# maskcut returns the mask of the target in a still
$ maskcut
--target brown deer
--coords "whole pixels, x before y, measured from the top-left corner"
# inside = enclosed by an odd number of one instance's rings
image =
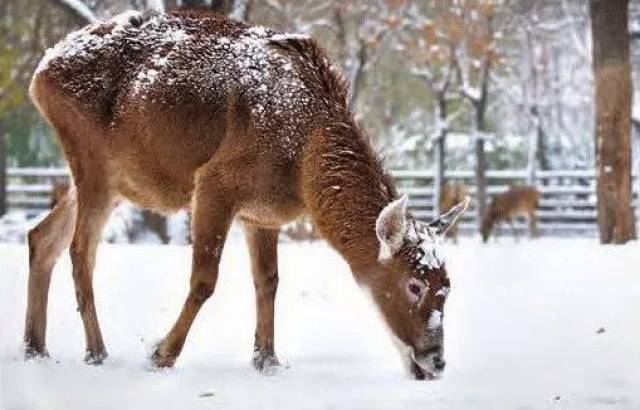
[[[537,233],[537,222],[536,209],[538,205],[539,194],[536,188],[532,186],[512,186],[505,192],[497,195],[493,198],[485,214],[481,224],[481,233],[483,241],[486,243],[496,223],[504,221],[510,225],[514,235],[517,240],[518,236],[513,225],[513,219],[519,216],[526,216],[528,220],[529,230],[530,236],[534,237]]]
[[[190,10],[161,14],[127,13],[86,27],[70,35],[45,55],[33,78],[30,90],[34,102],[55,130],[72,173],[74,186],[39,225],[29,232],[30,267],[25,339],[27,356],[46,355],[45,340],[47,296],[52,267],[64,248],[69,244],[77,301],[86,336],[86,362],[99,365],[107,356],[94,303],[92,276],[100,233],[114,205],[123,197],[150,209],[168,212],[188,208],[192,210],[193,259],[189,293],[176,323],[155,350],[151,359],[160,367],[172,366],[181,352],[187,334],[202,305],[214,292],[226,234],[234,217],[245,225],[256,293],[257,317],[253,365],[260,370],[279,364],[274,351],[274,302],[278,283],[277,244],[279,227],[306,212],[322,235],[348,262],[358,283],[367,288],[399,343],[415,378],[430,378],[444,368],[442,314],[450,283],[436,243],[467,207],[468,199],[428,224],[419,222],[406,212],[407,198],[399,196],[348,108],[346,83],[312,38],[248,25],[201,11]]]
[[[467,185],[461,182],[448,182],[442,185],[439,203],[439,210],[446,210],[451,208],[465,199],[469,194],[469,189]],[[454,243],[457,243],[458,224],[456,224],[449,229],[446,234],[446,237],[452,239]]]

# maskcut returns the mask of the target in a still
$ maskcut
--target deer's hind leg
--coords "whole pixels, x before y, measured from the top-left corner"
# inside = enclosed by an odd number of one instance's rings
[[[107,355],[99,325],[95,304],[93,286],[93,274],[97,249],[102,231],[115,204],[114,196],[110,191],[103,180],[90,180],[86,178],[77,183],[77,192],[78,202],[76,226],[70,249],[70,254],[73,267],[73,277],[78,308],[82,319],[85,332],[86,348],[85,361],[90,364],[101,364]]]
[[[213,294],[217,281],[219,264],[226,235],[234,215],[233,189],[225,189],[222,177],[214,171],[205,169],[196,178],[192,225],[193,250],[190,289],[179,316],[173,327],[158,346],[152,356],[153,361],[157,367],[169,367],[173,366],[183,347],[188,333],[200,309],[206,300]]]
[[[30,230],[28,235],[29,251],[29,266],[28,295],[24,337],[26,358],[48,355],[45,342],[47,314],[47,306],[50,280],[53,268],[61,253],[70,245],[75,225],[77,205],[75,191],[72,186],[57,203],[47,217],[34,228]]]
[[[538,236],[537,225],[537,217],[536,210],[534,209],[529,211],[528,216],[529,233],[531,238],[534,238]]]
[[[278,230],[263,229],[248,225],[245,228],[247,242],[251,259],[251,264],[256,296],[256,305],[257,317],[254,346],[253,367],[260,371],[264,371],[279,365],[274,348],[274,306],[278,283],[277,250]]]

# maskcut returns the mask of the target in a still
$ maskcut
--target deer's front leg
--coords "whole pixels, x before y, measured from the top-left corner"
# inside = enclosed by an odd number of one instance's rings
[[[519,234],[514,224],[514,220],[511,218],[506,219],[506,220],[510,227],[510,229],[514,238],[515,243],[519,242]]]
[[[278,231],[258,228],[251,226],[245,226],[246,236],[249,249],[256,296],[256,303],[257,317],[254,346],[253,365],[258,371],[267,371],[272,368],[279,365],[274,349],[274,306],[278,283],[277,254]]]
[[[152,356],[153,361],[157,367],[169,367],[173,366],[182,349],[189,330],[198,312],[206,300],[213,294],[218,276],[218,268],[227,232],[233,216],[233,208],[232,195],[224,191],[216,178],[201,175],[196,182],[196,190],[194,204],[192,226],[193,244],[192,273],[190,283],[190,289],[178,319],[168,334],[158,346]]]

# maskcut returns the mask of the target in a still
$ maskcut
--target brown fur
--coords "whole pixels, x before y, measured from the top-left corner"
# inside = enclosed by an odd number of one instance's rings
[[[272,39],[265,47],[269,58],[260,75],[242,83],[239,78],[254,68],[242,66],[216,84],[216,73],[227,72],[232,60],[223,60],[220,67],[213,67],[228,52],[220,39],[224,38],[239,46],[261,40],[259,36],[247,39],[250,27],[217,16],[190,11],[166,16],[137,16],[124,30],[131,36],[114,45],[108,34],[115,23],[103,22],[84,29],[107,37],[111,41],[85,52],[53,59],[33,76],[31,97],[55,130],[71,169],[75,186],[55,207],[50,215],[29,234],[31,260],[25,337],[28,353],[45,354],[46,300],[51,269],[60,252],[70,243],[78,305],[85,328],[88,361],[99,364],[106,355],[93,300],[92,273],[100,232],[113,206],[124,197],[142,206],[167,211],[188,207],[192,210],[193,259],[190,291],[178,320],[152,356],[157,366],[172,366],[179,354],[191,325],[204,301],[214,293],[222,250],[229,225],[235,217],[245,224],[256,290],[257,318],[254,365],[258,369],[277,364],[273,344],[274,301],[278,282],[276,245],[278,228],[304,213],[309,214],[321,235],[347,259],[358,282],[368,286],[393,332],[416,352],[441,351],[442,335],[426,331],[425,321],[433,309],[443,310],[444,298],[435,294],[448,283],[444,267],[430,270],[417,263],[416,238],[405,242],[395,258],[379,262],[375,222],[383,208],[398,196],[390,180],[346,105],[346,83],[313,40],[295,37],[280,39],[267,29]],[[168,51],[165,41],[151,42],[145,49],[134,47],[138,38],[147,42],[145,27],[158,19],[165,22],[157,27],[180,27],[192,37],[182,47]],[[176,65],[158,70],[157,81],[139,91],[134,86],[140,68],[152,63],[154,54],[172,53]],[[427,302],[416,308],[407,300],[405,284],[409,279],[429,282]],[[296,84],[294,111],[286,111],[289,101],[276,98],[282,86],[284,95],[291,83]],[[191,67],[213,66],[211,71],[199,79],[193,70],[180,71],[181,64]],[[276,81],[267,99],[258,92],[266,78]],[[197,59],[180,58],[182,51]],[[290,76],[286,83],[278,82],[282,76]],[[111,54],[111,50],[122,49],[122,54]],[[90,37],[100,45],[102,37]],[[218,54],[206,54],[213,48]]]
[[[469,189],[467,185],[461,182],[447,182],[442,187],[440,198],[439,208],[441,211],[448,210],[465,199],[469,194]],[[452,239],[457,244],[458,225],[453,225],[447,232],[446,236]]]
[[[69,183],[65,181],[59,181],[54,184],[50,197],[50,208],[53,209],[57,203],[61,201],[66,194],[70,187]]]
[[[489,206],[482,221],[481,232],[484,242],[487,241],[496,223],[505,221],[512,224],[514,218],[521,216],[526,216],[529,223],[529,232],[532,237],[537,234],[537,224],[536,209],[538,205],[539,194],[536,188],[532,186],[512,186],[505,192],[494,197]]]

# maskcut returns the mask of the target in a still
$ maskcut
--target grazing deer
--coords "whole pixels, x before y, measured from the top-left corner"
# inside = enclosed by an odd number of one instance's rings
[[[451,208],[465,199],[469,194],[469,189],[467,185],[461,182],[447,182],[442,186],[439,203],[439,210],[446,210]],[[455,244],[457,241],[458,226],[456,224],[449,229],[446,234],[446,237],[451,238]]]
[[[504,221],[509,223],[517,240],[518,235],[513,225],[513,219],[519,216],[526,216],[528,220],[530,236],[534,237],[537,233],[537,224],[536,209],[538,205],[539,194],[536,188],[532,186],[512,186],[505,192],[495,196],[492,200],[484,216],[481,226],[482,241],[486,243],[496,223]]]
[[[450,282],[436,244],[468,206],[468,199],[428,224],[418,222],[407,211],[407,198],[399,196],[347,106],[347,85],[312,38],[248,25],[202,11],[187,10],[163,14],[128,13],[75,31],[46,54],[33,77],[30,93],[39,110],[55,130],[72,173],[74,186],[45,219],[29,233],[30,267],[25,339],[27,355],[45,355],[46,306],[51,270],[62,250],[69,244],[77,301],[86,336],[86,362],[99,365],[107,355],[97,316],[92,279],[100,233],[114,205],[123,197],[150,209],[169,212],[188,208],[192,210],[193,257],[190,289],[176,323],[157,347],[151,358],[158,367],[172,366],[181,352],[187,334],[202,305],[214,292],[225,238],[232,220],[237,217],[245,226],[256,293],[257,317],[253,365],[260,370],[279,364],[274,351],[274,302],[278,283],[277,244],[279,227],[306,212],[322,235],[348,262],[358,283],[368,288],[398,342],[415,378],[430,378],[444,368],[442,313]]]

